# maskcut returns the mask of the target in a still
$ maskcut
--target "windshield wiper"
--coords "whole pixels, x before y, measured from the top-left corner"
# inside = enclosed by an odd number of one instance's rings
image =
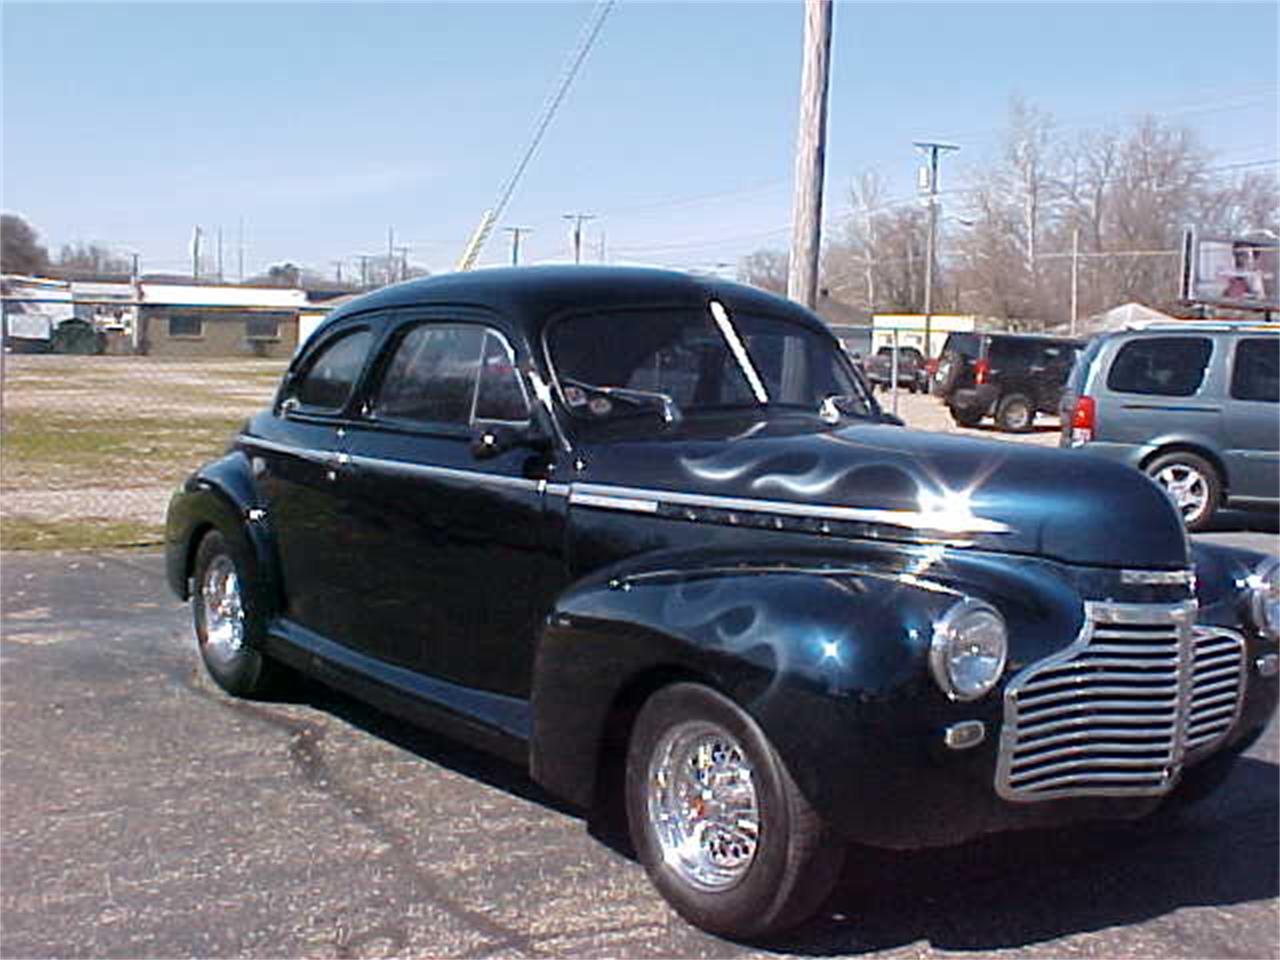
[[[662,418],[665,423],[672,424],[680,422],[684,416],[672,396],[661,392],[622,387],[597,385],[561,377],[562,384],[611,397],[617,397],[624,400],[655,401],[660,404]]]

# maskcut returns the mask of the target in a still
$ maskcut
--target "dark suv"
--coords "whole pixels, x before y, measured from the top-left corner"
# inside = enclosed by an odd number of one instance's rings
[[[956,423],[961,426],[976,426],[985,416],[992,415],[1001,431],[1023,432],[1031,429],[1037,412],[1057,414],[1064,385],[1077,355],[1084,344],[1079,340],[1044,336],[995,333],[953,333],[948,336],[935,373],[934,391],[947,405]]]

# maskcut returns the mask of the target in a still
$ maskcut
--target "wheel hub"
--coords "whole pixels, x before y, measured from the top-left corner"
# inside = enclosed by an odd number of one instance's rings
[[[225,555],[218,555],[206,568],[201,585],[201,602],[203,607],[205,631],[204,643],[207,652],[218,661],[230,662],[243,648],[244,632],[244,610],[239,580],[233,562]]]
[[[650,761],[648,815],[665,863],[690,885],[709,891],[725,890],[739,883],[756,856],[760,834],[760,814],[753,772],[742,747],[732,735],[712,723],[692,722],[675,726],[661,738]]]

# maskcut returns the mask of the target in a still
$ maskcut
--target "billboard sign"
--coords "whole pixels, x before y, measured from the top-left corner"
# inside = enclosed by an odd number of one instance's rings
[[[1184,236],[1182,283],[1182,298],[1186,301],[1214,306],[1268,311],[1280,310],[1280,242],[1273,238],[1201,236],[1190,230]]]

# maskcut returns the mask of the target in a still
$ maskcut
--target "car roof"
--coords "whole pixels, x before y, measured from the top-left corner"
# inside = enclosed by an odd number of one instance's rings
[[[652,268],[574,265],[495,268],[444,274],[392,285],[357,298],[334,311],[324,326],[340,322],[344,318],[373,310],[430,305],[483,308],[499,312],[533,341],[552,318],[569,313],[594,312],[650,307],[689,307],[702,310],[710,300],[722,301],[731,314],[736,310],[763,311],[829,334],[822,322],[813,314],[793,302],[760,289],[713,277]]]

